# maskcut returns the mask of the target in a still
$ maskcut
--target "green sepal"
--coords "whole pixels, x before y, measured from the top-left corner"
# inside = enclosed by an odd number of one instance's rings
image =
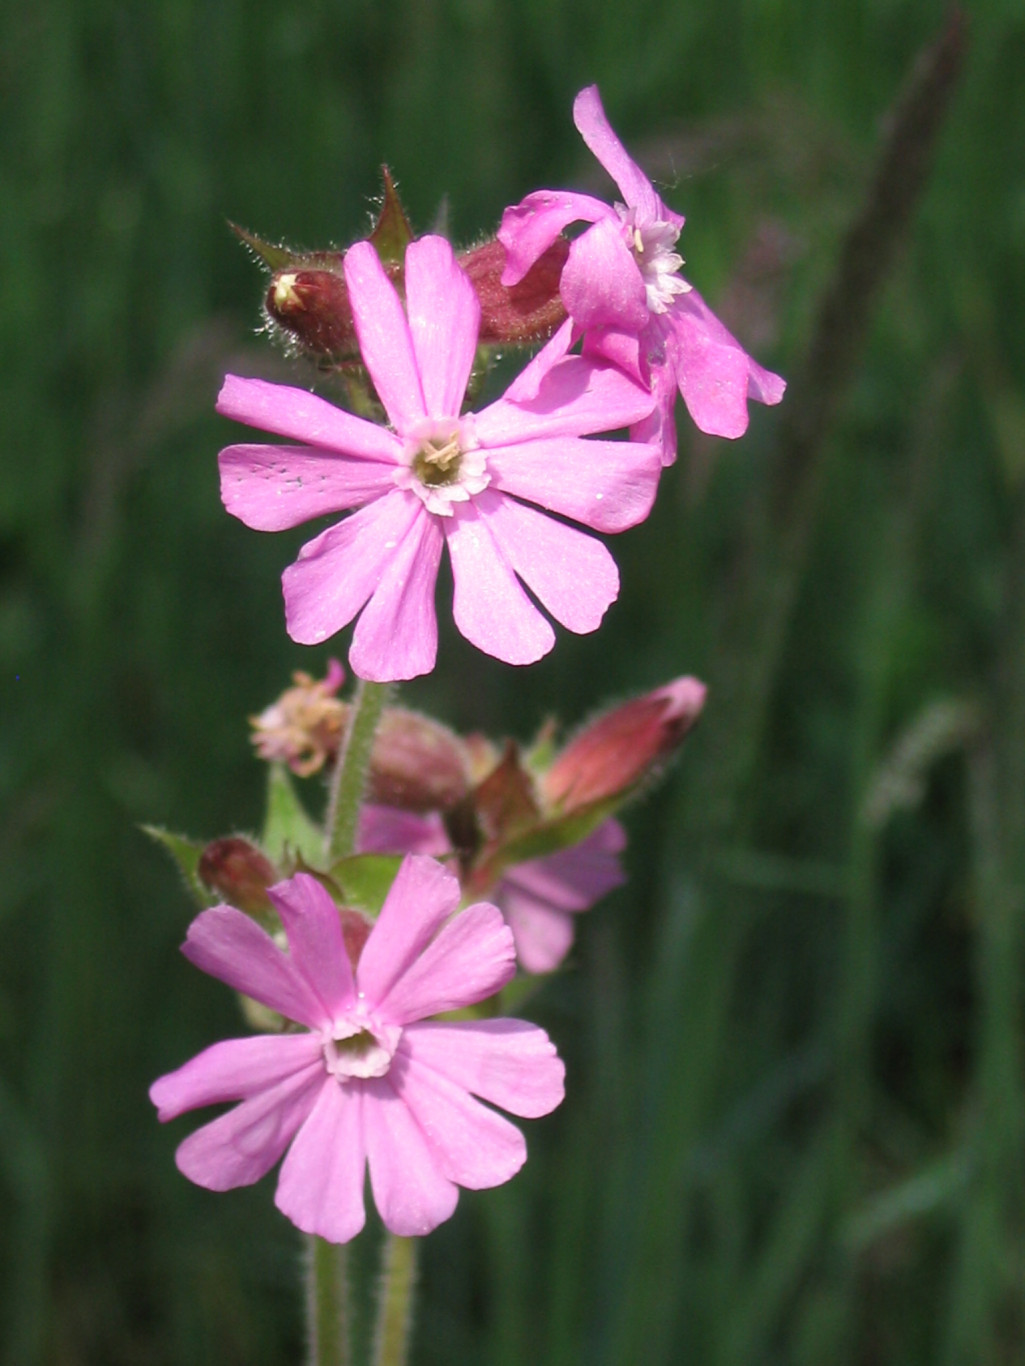
[[[203,884],[198,875],[198,865],[206,843],[171,833],[164,828],[153,825],[143,824],[139,828],[152,839],[164,847],[173,859],[182,876],[190,896],[202,909],[213,905],[216,899]]]
[[[296,263],[298,256],[287,247],[265,241],[242,227],[228,220],[228,226],[232,231],[249,249],[258,260],[272,272],[287,269]]]
[[[382,165],[383,191],[379,216],[369,239],[384,265],[403,264],[406,246],[413,238],[413,232],[388,167]]]
[[[324,840],[323,833],[307,813],[296,791],[289,771],[284,764],[273,763],[269,766],[266,814],[261,841],[263,851],[271,861],[281,867],[292,857],[299,856],[307,863],[316,867],[322,863]]]
[[[378,916],[403,860],[401,855],[361,854],[343,858],[332,865],[328,874],[338,887],[344,904],[362,911],[374,918]]]

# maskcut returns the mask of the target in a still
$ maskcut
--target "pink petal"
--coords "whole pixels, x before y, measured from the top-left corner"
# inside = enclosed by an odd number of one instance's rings
[[[196,1131],[179,1146],[176,1153],[176,1165],[187,1178],[207,1189],[221,1191],[254,1183],[264,1175],[282,1155],[294,1135],[315,1104],[319,1091],[327,1085],[335,1084],[332,1079],[326,1078],[322,1062],[318,1062],[244,1101],[232,1110]]]
[[[747,401],[752,370],[756,370],[755,385],[769,394],[769,402],[779,402],[785,386],[781,379],[756,366],[695,290],[678,297],[668,317],[671,330],[669,358],[685,403],[696,425],[707,434],[736,438],[743,434],[748,424]]]
[[[415,494],[395,489],[327,530],[303,546],[295,563],[285,570],[282,578],[288,633],[298,643],[315,644],[328,638],[350,622],[376,589],[398,547],[411,532],[418,518],[426,514],[423,504]]]
[[[587,909],[603,896],[626,881],[619,857],[626,844],[625,831],[616,820],[607,820],[578,844],[545,856],[516,865],[505,874],[501,886],[515,886],[519,891],[560,910],[579,912]]]
[[[358,458],[387,462],[395,461],[395,435],[385,428],[343,411],[320,397],[298,388],[229,374],[225,378],[216,405],[217,411],[222,415],[274,434]]]
[[[410,1110],[394,1091],[387,1077],[363,1082],[364,1132],[374,1200],[385,1226],[398,1236],[418,1236],[429,1232],[453,1213],[458,1199],[458,1189],[439,1169],[438,1164]]]
[[[412,853],[435,856],[451,852],[451,846],[439,812],[422,814],[370,803],[363,805],[360,811],[356,844],[358,852],[396,854]]]
[[[353,319],[363,359],[378,395],[393,425],[401,435],[414,423],[427,415],[418,367],[407,318],[396,290],[386,274],[375,249],[369,241],[361,241],[349,248],[344,260],[344,270],[353,312]]]
[[[349,656],[350,666],[359,677],[379,682],[406,680],[430,672],[435,664],[437,649],[437,621],[434,602],[436,582],[443,544],[443,536],[434,517],[424,511],[404,538],[385,567],[378,584],[357,623]]]
[[[373,1009],[387,996],[396,981],[410,968],[443,924],[456,911],[461,895],[458,879],[433,859],[412,855],[403,861],[360,957],[357,972],[357,986]]]
[[[382,1018],[397,1024],[406,1024],[428,1016],[474,1004],[496,993],[515,974],[515,956],[512,937],[496,906],[478,902],[463,911],[446,925],[401,976],[394,980],[386,996],[378,999],[377,1008]]]
[[[560,965],[571,947],[575,934],[575,925],[572,915],[549,906],[503,882],[495,897],[501,902],[503,913],[513,933],[518,961],[526,972],[540,974],[552,972]]]
[[[498,239],[506,249],[507,259],[500,282],[508,288],[519,282],[569,223],[576,221],[594,222],[607,217],[619,220],[613,208],[592,196],[578,193],[543,190],[528,195],[520,203],[505,210],[497,235]]]
[[[635,258],[624,240],[621,225],[606,219],[594,225],[572,243],[560,280],[560,293],[568,313],[578,327],[585,329],[610,326],[639,332],[647,325],[650,316],[644,279]]]
[[[535,397],[514,402],[502,398],[475,415],[475,430],[482,447],[503,446],[529,440],[567,435],[578,436],[615,430],[640,420],[649,414],[655,402],[649,390],[612,365],[597,362],[582,356],[568,356],[550,369],[539,385]]]
[[[323,1005],[324,1017],[332,1019],[354,1003],[355,991],[350,963],[343,939],[339,911],[330,895],[315,877],[297,872],[293,877],[268,889],[268,894],[282,921],[288,941],[291,960]]]
[[[682,228],[684,219],[667,208],[656,193],[649,179],[628,154],[609,124],[601,102],[597,86],[591,86],[581,91],[575,99],[573,112],[574,122],[585,143],[618,186],[628,207],[640,209],[648,221],[659,219],[673,223],[677,229]]]
[[[641,523],[651,510],[662,466],[658,449],[649,444],[568,437],[539,439],[488,451],[488,467],[494,489],[526,499],[600,531],[617,532]]]
[[[316,1029],[328,1022],[323,1006],[293,962],[251,918],[233,907],[223,905],[202,912],[191,924],[182,951],[195,966],[240,992],[277,1011],[289,1019]]]
[[[481,514],[487,517],[489,529],[513,569],[557,621],[575,633],[587,633],[597,629],[609,605],[618,597],[619,575],[613,558],[601,542],[540,512],[488,489],[476,498]]]
[[[675,408],[678,390],[675,376],[667,365],[654,370],[652,377],[653,391],[658,399],[657,405],[650,416],[630,428],[630,440],[637,442],[649,443],[659,449],[663,468],[675,463],[677,452],[677,432],[675,418]]]
[[[564,1066],[546,1032],[531,1023],[513,1019],[496,1019],[484,1021],[452,1022],[425,1021],[405,1027],[399,1050],[420,1067],[428,1067],[469,1092],[516,1115],[531,1118],[547,1114],[558,1106],[564,1097]]]
[[[429,417],[453,417],[459,414],[475,355],[481,315],[480,303],[467,275],[457,264],[450,244],[440,236],[426,236],[409,244],[405,257],[405,283],[410,332]]]
[[[778,404],[782,399],[786,389],[786,381],[774,373],[768,371],[749,358],[750,364],[748,382],[748,397],[764,404],[771,406]]]
[[[166,1122],[189,1110],[212,1104],[240,1100],[272,1087],[322,1058],[322,1047],[318,1034],[304,1033],[287,1035],[264,1035],[223,1041],[206,1049],[181,1067],[155,1081],[149,1091],[150,1100],[157,1106],[160,1122]]]
[[[359,1082],[341,1085],[334,1079],[320,1091],[316,1104],[299,1131],[281,1168],[275,1200],[278,1209],[303,1231],[337,1243],[347,1242],[361,1231],[366,1218],[363,1195],[366,1160],[363,1133],[363,1090]]]
[[[281,531],[322,515],[360,506],[394,487],[394,465],[321,452],[315,448],[265,445],[235,445],[222,450],[219,457],[222,501],[227,511],[251,528],[264,531]],[[400,446],[395,440],[396,455]]]
[[[518,374],[506,390],[501,401],[506,404],[530,402],[536,398],[542,382],[552,367],[565,358],[576,339],[572,320],[568,318]],[[480,420],[477,414],[475,423]]]
[[[506,1119],[473,1099],[466,1090],[426,1067],[419,1067],[413,1058],[403,1056],[401,1045],[389,1074],[389,1080],[402,1101],[406,1104],[424,1135],[442,1174],[459,1185],[471,1189],[491,1188],[509,1180],[522,1166],[527,1158],[526,1143],[521,1132]]]
[[[445,528],[454,577],[453,617],[460,632],[481,650],[509,664],[530,664],[544,656],[554,645],[554,632],[547,621],[528,599],[473,503],[459,506]]]

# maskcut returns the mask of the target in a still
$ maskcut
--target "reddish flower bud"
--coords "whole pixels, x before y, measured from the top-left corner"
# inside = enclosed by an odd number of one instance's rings
[[[562,813],[574,811],[628,796],[676,750],[702,711],[707,687],[694,677],[684,677],[611,710],[583,730],[557,756],[541,783],[545,802]]]
[[[200,857],[197,870],[199,877],[206,886],[223,897],[230,904],[250,915],[261,917],[272,910],[266,889],[280,880],[281,874],[259,849],[244,838],[230,837],[216,840],[206,846]]]
[[[359,353],[348,292],[338,257],[338,268],[291,267],[273,272],[264,303],[266,314],[296,345],[318,357],[341,361],[358,358]]]
[[[566,314],[559,292],[560,277],[569,249],[569,240],[560,236],[537,261],[518,284],[510,288],[502,285],[500,278],[506,263],[506,249],[495,239],[457,256],[458,263],[467,274],[480,300],[482,313],[479,340],[480,345],[527,344],[545,340],[565,321]]]
[[[368,796],[371,801],[409,811],[447,810],[463,798],[469,789],[468,757],[460,740],[452,731],[425,716],[398,708],[386,708],[373,744],[368,779]]]

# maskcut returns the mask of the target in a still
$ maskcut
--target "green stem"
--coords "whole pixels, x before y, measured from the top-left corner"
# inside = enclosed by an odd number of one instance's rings
[[[333,1244],[312,1234],[308,1239],[307,1260],[307,1320],[309,1336],[309,1366],[351,1366],[352,1361],[349,1324],[348,1250],[345,1245]]]
[[[347,728],[332,778],[325,827],[325,850],[330,861],[349,856],[354,852],[358,816],[365,789],[374,737],[383,710],[392,691],[392,686],[360,680],[351,707]]]
[[[391,691],[390,685],[370,683],[360,680],[352,703],[345,735],[331,781],[324,837],[325,856],[329,863],[354,853],[359,810],[366,785],[375,733],[384,707]],[[307,1318],[310,1366],[351,1366],[352,1360],[348,1249],[312,1235],[308,1240],[307,1285]]]
[[[416,1274],[417,1240],[388,1233],[385,1240],[373,1358],[374,1366],[405,1366],[409,1352]]]

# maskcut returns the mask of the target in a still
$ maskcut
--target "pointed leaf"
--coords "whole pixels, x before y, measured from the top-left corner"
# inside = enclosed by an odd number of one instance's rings
[[[285,246],[268,242],[229,220],[228,225],[232,231],[268,269],[272,271],[284,269],[296,264],[302,257]]]
[[[270,859],[280,865],[289,851],[316,865],[320,864],[324,843],[323,833],[308,815],[299,798],[287,767],[281,763],[270,764],[268,778],[267,808],[261,844]]]
[[[383,192],[380,211],[377,222],[369,238],[384,265],[403,263],[406,245],[413,239],[413,232],[399,197],[388,166],[382,166]]]
[[[340,889],[342,899],[347,906],[358,908],[376,919],[397,874],[402,861],[402,855],[361,854],[344,858],[333,864],[330,870],[330,876]]]
[[[205,908],[214,904],[217,898],[208,891],[198,876],[198,864],[206,843],[175,834],[157,826],[144,824],[140,827],[147,835],[165,848],[171,856],[181,873],[188,891],[199,906]]]

